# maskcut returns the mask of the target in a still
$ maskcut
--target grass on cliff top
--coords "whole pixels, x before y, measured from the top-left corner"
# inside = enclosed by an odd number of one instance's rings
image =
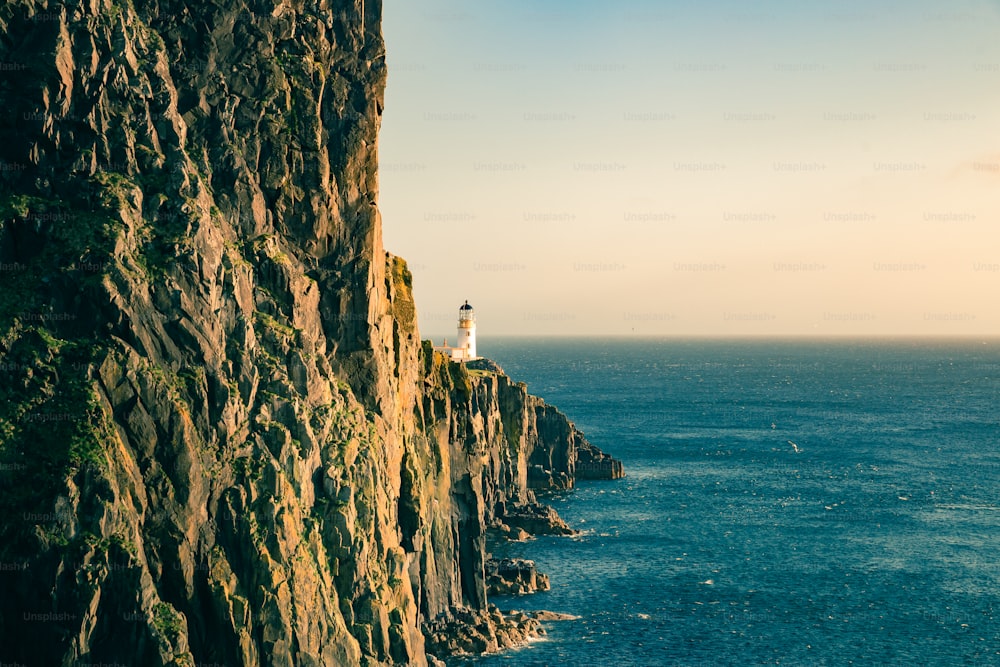
[[[405,260],[397,256],[392,256],[392,270],[393,276],[396,280],[397,284],[402,284],[407,288],[412,289],[413,276]]]
[[[446,390],[454,390],[460,400],[467,400],[471,395],[472,391],[471,376],[488,375],[488,372],[469,369],[464,363],[452,361],[448,355],[435,351],[431,340],[423,340],[421,348],[424,376],[429,379],[436,379],[438,384]]]

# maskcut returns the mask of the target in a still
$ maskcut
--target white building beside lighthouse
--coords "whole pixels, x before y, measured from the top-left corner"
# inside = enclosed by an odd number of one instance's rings
[[[476,321],[474,309],[466,300],[459,310],[458,328],[457,330],[458,338],[456,346],[448,346],[446,339],[442,346],[435,346],[435,350],[448,354],[453,361],[468,361],[477,359],[476,334]]]

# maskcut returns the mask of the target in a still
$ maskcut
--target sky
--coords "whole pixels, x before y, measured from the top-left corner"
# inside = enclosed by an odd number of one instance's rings
[[[423,337],[454,336],[459,306],[467,299],[476,309],[480,338],[491,335],[821,335],[1000,335],[1000,0],[789,2],[602,0],[426,0],[384,0],[383,24],[389,73],[380,143],[380,200],[386,249],[409,261]]]

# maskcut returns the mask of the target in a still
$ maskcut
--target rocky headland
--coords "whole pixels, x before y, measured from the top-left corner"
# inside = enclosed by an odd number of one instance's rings
[[[592,446],[564,415],[493,366],[452,363],[420,339],[407,264],[384,250],[377,201],[377,143],[386,73],[380,2],[113,0],[12,0],[0,8],[0,102],[0,404],[0,662],[33,665],[113,664],[172,665],[425,665],[454,654],[500,650],[540,631],[538,617],[499,611],[488,598],[506,580],[514,593],[540,588],[544,576],[522,564],[490,564],[486,535],[569,534],[573,532],[535,492],[570,489],[578,479],[621,477],[622,464]]]

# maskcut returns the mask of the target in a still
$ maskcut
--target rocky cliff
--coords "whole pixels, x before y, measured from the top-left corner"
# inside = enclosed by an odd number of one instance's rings
[[[383,249],[377,202],[377,139],[386,73],[379,2],[8,0],[0,10],[0,474],[0,661],[24,664],[265,665],[426,664],[425,633],[434,652],[453,650],[440,628],[476,627],[495,636],[479,648],[495,648],[518,638],[487,602],[485,534],[490,527],[561,531],[565,525],[534,501],[533,488],[569,488],[578,476],[620,476],[620,465],[588,444],[565,417],[496,370],[474,370],[448,361],[420,342],[408,269]]]

